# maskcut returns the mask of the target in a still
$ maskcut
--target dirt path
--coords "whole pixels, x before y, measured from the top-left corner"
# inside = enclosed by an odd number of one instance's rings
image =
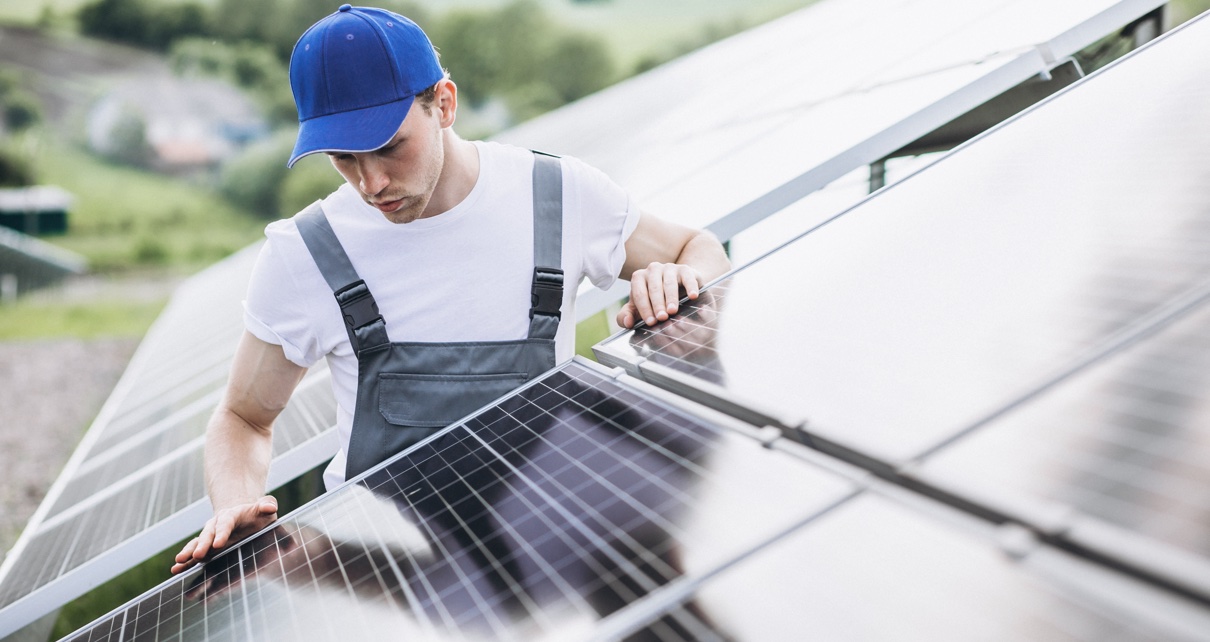
[[[16,342],[0,342],[0,551],[7,553],[75,448],[79,440],[115,385],[139,342],[136,338],[87,340],[71,339]]]

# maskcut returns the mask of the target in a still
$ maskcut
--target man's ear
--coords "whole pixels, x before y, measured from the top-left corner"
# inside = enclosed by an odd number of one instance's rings
[[[434,106],[437,110],[440,117],[440,127],[447,128],[452,126],[456,120],[457,100],[457,88],[454,82],[450,78],[445,78],[437,84]]]

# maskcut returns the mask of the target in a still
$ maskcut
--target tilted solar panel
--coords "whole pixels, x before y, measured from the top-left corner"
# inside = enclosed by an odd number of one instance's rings
[[[1204,345],[1197,321],[1210,301],[1210,192],[1204,189],[1204,168],[1210,165],[1210,63],[1210,21],[1204,16],[932,165],[709,289],[697,311],[657,327],[621,335],[599,346],[600,358],[740,416],[800,432],[819,446],[885,472],[912,476],[933,470],[965,471],[960,477],[947,475],[949,491],[959,496],[996,482],[977,483],[975,473],[1004,474],[1006,485],[977,501],[1061,538],[1129,563],[1198,595],[1210,596],[1204,509],[1210,437],[1196,390]],[[1079,512],[1073,519],[1039,514],[1039,507],[1059,503]]]
[[[719,283],[701,312],[607,340],[598,351],[602,359],[627,366],[714,372],[715,383],[794,425],[804,419],[821,432],[891,460],[905,461],[998,409],[1004,403],[1131,332],[1144,328],[1200,294],[1210,272],[1210,226],[1204,225],[1210,194],[1200,188],[1201,169],[1210,159],[1210,130],[1192,116],[1205,108],[1206,70],[1182,55],[1199,46],[1196,38],[1182,35],[1119,64],[849,211]],[[693,359],[678,358],[686,342],[701,347]],[[1181,34],[1206,29],[1202,20]],[[1129,99],[1131,110],[1117,107]]]
[[[1210,427],[1210,329],[1210,301],[1185,316],[1108,359],[1055,386],[932,457],[912,474],[933,484],[948,488],[1063,537],[1161,568],[1166,575],[1210,596]]]
[[[991,631],[994,639],[1101,639],[1107,631],[1129,638],[1197,639],[1210,615],[1168,595],[1027,542],[1004,549],[991,526],[862,477],[849,468],[679,400],[670,399],[586,362],[571,363],[291,515],[188,577],[174,579],[73,635],[74,640],[290,639],[474,639],[795,640],[811,632],[833,639],[858,636],[864,631]],[[938,621],[938,610],[959,614],[963,622]],[[864,621],[844,623],[842,615],[865,612]],[[1089,587],[1090,577],[1110,584]]]
[[[220,396],[242,326],[241,302],[256,247],[244,251],[184,282],[149,332],[123,377],[66,468],[0,568],[0,638],[29,623],[195,531],[209,513],[201,465],[204,427]],[[324,462],[335,450],[335,406],[326,369],[322,364],[307,375],[275,426],[270,487],[275,487]]]
[[[662,199],[681,204],[689,211],[708,211],[702,205],[746,204],[744,216],[762,216],[780,207],[772,205],[816,188],[860,161],[847,152],[800,164],[801,151],[831,149],[802,126],[806,121],[829,123],[826,133],[840,130],[838,116],[861,114],[860,105],[936,105],[937,96],[945,96],[943,109],[912,112],[911,122],[866,118],[880,144],[897,146],[1021,80],[1060,63],[1062,57],[1158,6],[1158,0],[1085,0],[1039,9],[1025,0],[987,4],[970,13],[970,4],[925,0],[915,3],[890,2],[872,11],[868,5],[853,13],[834,1],[804,39],[801,31],[778,27],[750,41],[762,44],[737,56],[735,48],[720,57],[702,57],[679,82],[704,85],[703,104],[731,104],[720,122],[691,106],[689,91],[676,98],[699,117],[696,122],[669,108],[669,121],[658,125],[671,139],[646,138],[692,162],[655,159],[652,166],[690,171],[689,179],[757,186],[756,193],[710,194],[681,183],[686,175],[671,176],[683,199],[618,174],[619,178],[663,214]],[[144,344],[125,379],[71,466],[76,473],[65,476],[31,526],[31,535],[45,519],[59,534],[70,523],[84,524],[87,513],[105,507],[110,515],[129,515],[149,528],[169,506],[160,505],[152,512],[138,497],[154,496],[157,502],[196,497],[196,470],[196,436],[206,411],[217,399],[239,328],[224,322],[239,319],[238,306],[252,253],[248,252],[184,286]],[[780,64],[774,58],[796,41],[825,44],[835,61],[837,40],[831,38],[846,25],[861,25],[878,39],[895,42],[908,31],[916,44],[889,67],[879,66],[863,74],[835,73],[827,83],[810,64],[828,56],[792,55],[793,64]],[[716,80],[727,72],[758,86],[750,72],[762,67],[777,68],[784,81],[789,70],[820,82],[791,82],[764,97],[762,115],[750,123],[732,119],[736,108],[749,115],[745,101],[725,83],[700,83],[702,69],[712,70]],[[122,556],[107,560],[108,551],[76,546],[78,534],[60,535],[74,560],[88,550],[87,583],[68,577],[64,595],[117,572]],[[304,470],[325,457],[322,447],[292,449],[291,471]],[[0,573],[0,595],[18,596],[29,588],[7,586],[17,554],[28,545],[23,539]],[[154,456],[181,467],[131,473],[128,461]],[[174,529],[148,535],[146,530],[116,545],[129,551],[150,546],[144,536],[161,542]],[[907,29],[904,16],[923,15],[949,37],[922,37],[924,25]],[[21,616],[0,606],[0,625],[6,626],[33,613],[29,601],[21,602]],[[314,446],[307,425],[293,438],[287,425],[278,428],[280,437]],[[766,172],[749,177],[753,155],[787,176]],[[1009,39],[994,42],[972,25],[992,24]],[[794,141],[797,137],[811,142],[789,149],[763,150],[764,143]],[[825,93],[799,94],[788,89],[809,86]],[[80,570],[67,565],[55,568],[62,578]],[[678,122],[700,128],[695,131],[670,127]],[[59,581],[50,575],[37,580],[48,586]],[[976,54],[971,60],[954,58],[955,52]],[[44,595],[38,609],[56,605]],[[121,500],[127,508],[109,511],[108,507]],[[632,149],[618,156],[637,160]],[[721,159],[743,170],[710,162]],[[720,137],[716,140],[700,137],[703,131]],[[625,128],[645,138],[640,127]],[[869,54],[861,45],[848,51]],[[285,475],[279,458],[275,474]],[[665,89],[671,76],[662,76]],[[879,27],[869,27],[871,16]]]
[[[496,140],[583,158],[626,187],[645,210],[692,227],[708,227],[724,240],[850,173],[885,157],[1021,83],[1044,81],[1066,58],[1164,4],[1161,0],[1080,0],[1057,3],[1046,0],[827,0],[720,42],[497,135]],[[585,289],[577,306],[580,319],[625,296],[624,288],[608,296]],[[820,214],[831,215],[862,197],[865,189],[850,190],[840,206],[829,196]],[[799,233],[811,223],[799,213]]]
[[[745,562],[711,579],[689,594],[709,613],[728,625],[736,640],[1089,640],[1205,640],[1210,638],[1210,612],[1203,606],[1142,584],[1035,541],[1012,527],[996,528],[909,493],[881,491],[876,483],[872,492],[864,493],[775,543]]]
[[[855,480],[762,447],[756,430],[716,423],[624,382],[616,382],[593,364],[573,362],[282,520],[281,525],[211,563],[204,572],[170,582],[163,590],[92,628],[100,633],[123,619],[134,631],[159,629],[155,639],[245,637],[252,639],[420,635],[499,639],[566,639],[591,631],[597,618],[620,614],[637,599],[657,599],[660,588],[680,578],[708,574],[842,501],[856,490]],[[710,628],[690,604],[647,627],[678,639],[710,639]],[[204,601],[183,595],[192,582]],[[77,639],[106,639],[84,630]]]

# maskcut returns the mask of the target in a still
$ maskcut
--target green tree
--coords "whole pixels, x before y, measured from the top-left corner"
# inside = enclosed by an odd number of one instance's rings
[[[342,184],[343,178],[337,173],[323,154],[317,154],[300,160],[287,172],[279,192],[279,217],[290,217],[315,201],[328,195]]]
[[[9,70],[0,70],[0,128],[15,132],[27,129],[41,120],[41,105],[35,96],[27,92],[21,88],[21,77],[16,72]]]
[[[271,45],[250,41],[242,41],[232,44],[204,38],[186,38],[177,41],[171,49],[170,64],[177,74],[185,76],[196,74],[215,76],[224,79],[241,88],[254,99],[272,122],[283,124],[294,124],[296,115],[285,64],[278,59]]]
[[[0,148],[0,187],[21,187],[32,185],[35,181],[34,171],[30,162],[23,157],[8,149]]]
[[[185,37],[206,35],[210,31],[205,7],[191,2],[182,4],[170,4],[159,6],[149,13],[145,45],[165,52],[176,41]]]
[[[146,0],[97,0],[79,9],[76,15],[82,34],[160,50],[166,49],[173,41],[186,36],[207,34],[210,30],[205,9],[200,5],[193,2],[178,4],[151,4]]]
[[[41,106],[35,97],[25,92],[12,92],[0,99],[3,104],[3,116],[6,127],[12,131],[21,131],[29,128],[41,120]]]
[[[545,78],[563,102],[571,102],[608,86],[612,80],[614,75],[613,62],[606,45],[602,39],[584,34],[570,34],[558,38],[546,56],[542,77]]]
[[[279,209],[279,195],[287,172],[286,163],[293,146],[295,134],[292,130],[283,130],[277,134],[250,146],[239,155],[225,163],[221,171],[220,188],[222,194],[234,203],[252,211],[265,218],[277,217]]]
[[[472,106],[477,107],[493,97],[503,98],[516,120],[532,117],[607,86],[614,78],[613,57],[602,39],[555,24],[534,0],[519,0],[495,10],[457,11],[448,14],[433,27],[433,38],[463,97]]]
[[[82,33],[86,35],[136,44],[145,44],[147,36],[150,11],[144,0],[97,0],[83,6],[77,11],[77,18]]]
[[[266,20],[266,16],[278,16],[283,13],[279,0],[258,0],[254,2],[247,0],[220,0],[212,9],[211,19],[212,33],[220,39],[229,42],[247,40],[269,43],[270,20]]]

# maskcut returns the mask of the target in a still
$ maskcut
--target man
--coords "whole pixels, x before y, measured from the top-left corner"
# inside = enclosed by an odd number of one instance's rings
[[[502,145],[461,140],[454,132],[458,89],[441,68],[430,41],[411,20],[384,10],[344,6],[303,33],[292,54],[290,74],[301,126],[290,164],[309,154],[324,152],[347,183],[319,204],[266,228],[268,239],[253,273],[246,302],[246,331],[236,351],[227,390],[208,427],[205,454],[207,484],[215,515],[177,557],[173,572],[183,571],[218,549],[276,520],[277,501],[263,494],[269,468],[272,425],[309,366],[325,356],[332,374],[342,447],[324,475],[330,489],[573,355],[574,294],[582,277],[607,288],[617,276],[631,281],[631,299],[616,317],[621,326],[664,321],[678,311],[679,290],[696,299],[701,285],[730,268],[716,238],[639,212],[621,189],[599,172],[571,158],[559,159]]]

